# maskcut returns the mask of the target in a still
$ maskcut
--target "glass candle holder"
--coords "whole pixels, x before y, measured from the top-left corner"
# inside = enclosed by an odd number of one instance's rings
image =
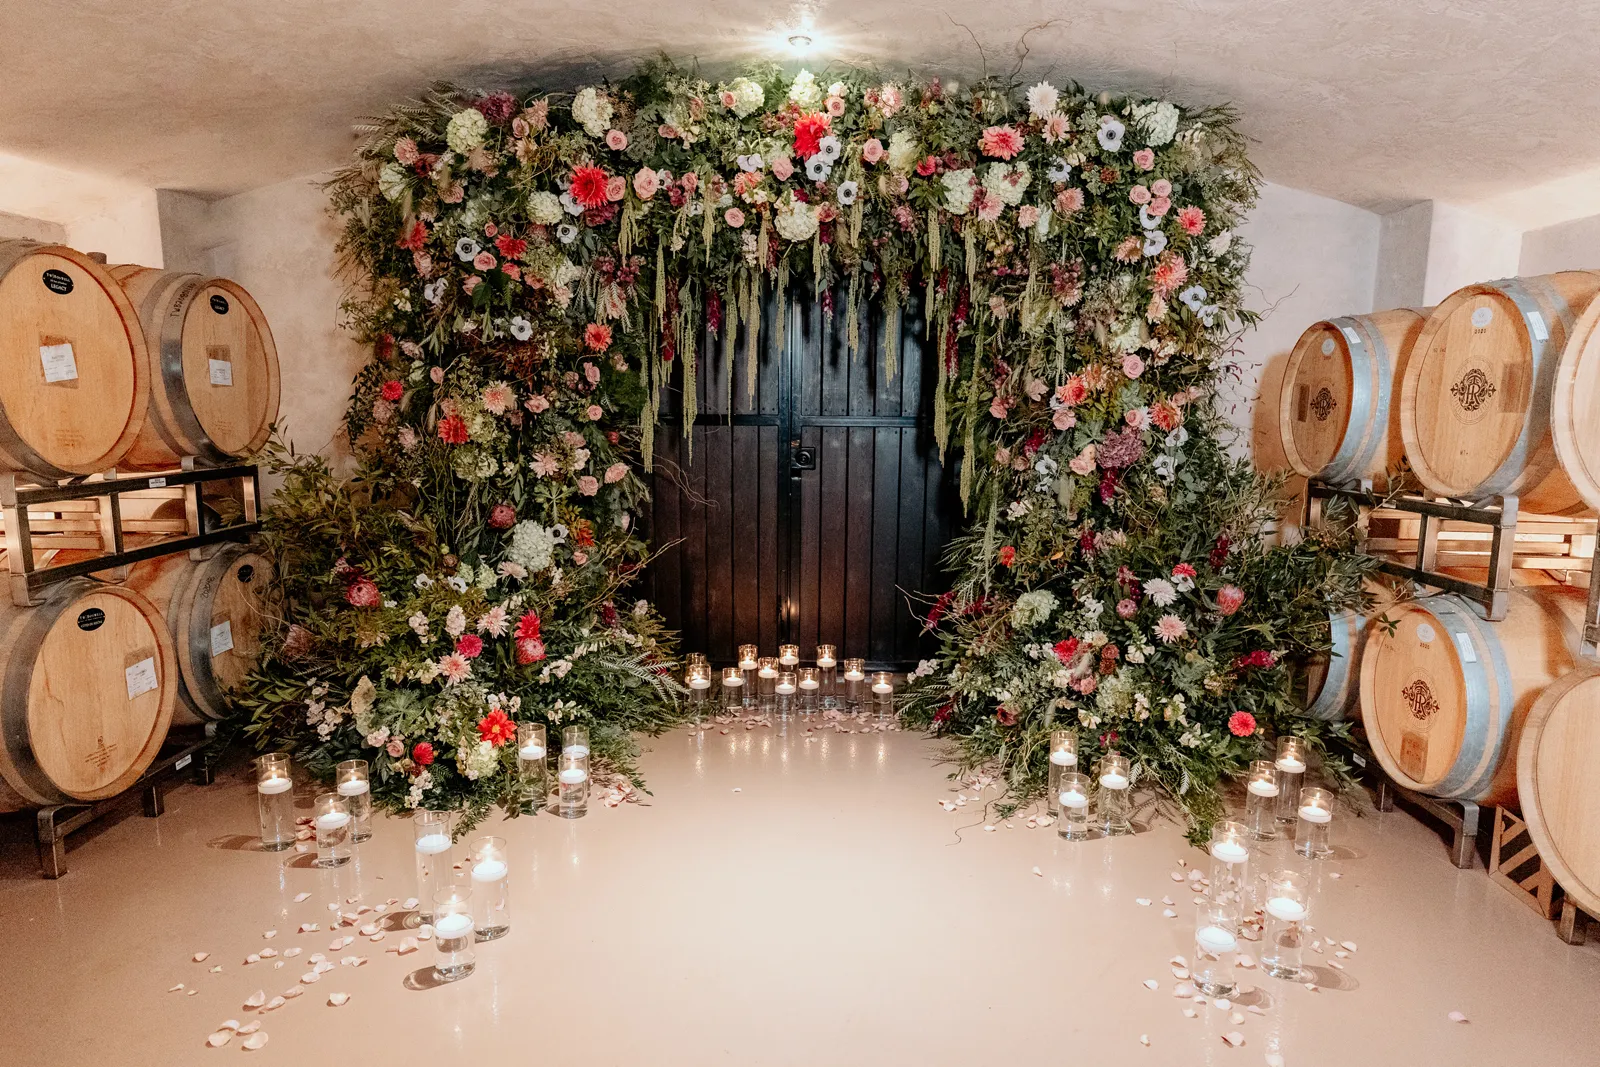
[[[802,716],[812,716],[818,711],[820,683],[818,676],[818,668],[806,667],[798,670],[798,677],[799,711]]]
[[[860,658],[848,658],[843,661],[844,670],[843,675],[844,684],[843,705],[846,710],[853,714],[860,711],[866,676],[864,668],[865,660]]]
[[[372,808],[368,761],[358,759],[342,761],[337,765],[335,778],[337,793],[346,798],[354,821],[353,840],[360,843],[372,837]]]
[[[816,649],[816,664],[820,684],[820,705],[825,708],[837,708],[839,704],[837,689],[837,667],[836,646],[829,644],[819,644]]]
[[[1334,796],[1330,790],[1314,787],[1300,789],[1294,848],[1297,853],[1308,858],[1319,859],[1332,855],[1329,836],[1334,807]]]
[[[267,851],[281,851],[290,848],[295,842],[296,825],[293,806],[293,785],[290,768],[290,755],[287,751],[263,755],[256,759],[257,773],[258,807],[261,847]]]
[[[745,701],[746,680],[743,670],[738,667],[723,668],[721,681],[722,687],[722,711],[726,714],[737,714],[742,713]]]
[[[791,669],[797,668],[800,662],[799,651],[799,646],[794,644],[784,644],[779,646],[779,653],[777,659],[778,665],[784,668]]]
[[[588,755],[570,755],[564,750],[561,757],[558,775],[559,800],[558,813],[562,818],[575,819],[586,815],[589,786],[590,768]]]
[[[476,941],[484,941],[496,939],[508,933],[510,928],[510,916],[508,886],[509,866],[506,839],[495,836],[484,836],[473,841],[469,847],[469,868],[472,887],[472,911]]]
[[[753,672],[758,668],[759,648],[754,644],[743,644],[738,647],[738,666],[742,671]]]
[[[336,792],[319,794],[314,804],[313,821],[317,850],[316,865],[320,867],[338,867],[349,862],[354,852],[353,831],[353,820],[348,799]]]
[[[1196,925],[1194,958],[1190,967],[1190,978],[1200,993],[1208,997],[1231,997],[1239,990],[1234,971],[1238,946],[1238,923],[1236,913],[1228,907],[1208,898],[1198,908]]]
[[[793,713],[796,696],[798,689],[798,680],[796,672],[781,672],[778,677],[775,687],[776,712],[780,719],[786,719]]]
[[[1250,887],[1248,875],[1249,845],[1255,838],[1249,826],[1242,821],[1224,820],[1213,825],[1209,847],[1211,862],[1209,884],[1209,904],[1217,914],[1228,916],[1227,929],[1235,935],[1243,920],[1246,897]]]
[[[760,708],[763,713],[770,713],[775,707],[775,688],[779,673],[778,662],[775,657],[763,657],[758,660],[757,677],[757,692]]]
[[[1116,753],[1108,753],[1101,760],[1099,770],[1099,789],[1097,803],[1097,820],[1107,836],[1126,835],[1132,833],[1130,787],[1131,765],[1127,758]]]
[[[1302,974],[1302,956],[1305,938],[1305,923],[1309,920],[1310,882],[1304,873],[1288,870],[1277,870],[1269,877],[1264,912],[1263,946],[1259,959],[1261,969],[1271,976],[1299,981]]]
[[[873,672],[870,686],[873,705],[878,722],[886,722],[894,717],[894,688],[891,672]]]
[[[1069,770],[1060,774],[1054,801],[1059,811],[1058,835],[1069,840],[1084,840],[1090,836],[1089,801],[1092,783],[1089,775]]]
[[[709,663],[706,656],[702,653],[696,652],[686,654],[685,661],[686,668],[698,667],[709,667]]]
[[[1059,800],[1062,776],[1075,770],[1077,765],[1077,738],[1075,729],[1058,728],[1051,731],[1048,771],[1047,808],[1052,816],[1061,817],[1061,806]]]
[[[543,809],[548,789],[547,773],[548,753],[547,727],[541,723],[519,723],[517,738],[518,766],[526,791],[535,799],[534,813]]]
[[[565,727],[562,734],[562,755],[569,754],[586,758],[590,756],[590,740],[588,728],[584,726],[573,725]]]
[[[703,663],[689,663],[685,676],[685,684],[688,690],[688,706],[697,727],[703,724],[709,701],[709,693],[712,683],[712,674],[709,666]]]
[[[456,884],[439,889],[432,899],[432,909],[436,954],[435,975],[438,980],[446,982],[458,980],[471,974],[475,967],[475,926],[473,914],[473,893],[470,885]]]
[[[1275,765],[1278,774],[1277,783],[1280,790],[1277,800],[1276,818],[1281,822],[1292,823],[1298,818],[1297,803],[1307,765],[1307,751],[1304,737],[1282,736],[1277,739]]]
[[[1259,840],[1270,840],[1277,836],[1275,821],[1277,801],[1280,791],[1277,768],[1272,761],[1258,760],[1251,763],[1246,784],[1246,822],[1254,836]]]
[[[419,902],[419,917],[424,923],[432,920],[431,906],[435,897],[450,881],[454,812],[420,809],[413,812],[414,846],[417,887],[416,895]]]

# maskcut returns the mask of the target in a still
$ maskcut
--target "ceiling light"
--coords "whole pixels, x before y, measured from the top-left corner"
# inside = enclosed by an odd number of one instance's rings
[[[790,49],[796,52],[802,52],[807,50],[811,47],[813,42],[810,35],[802,33],[796,33],[788,36],[787,41]]]

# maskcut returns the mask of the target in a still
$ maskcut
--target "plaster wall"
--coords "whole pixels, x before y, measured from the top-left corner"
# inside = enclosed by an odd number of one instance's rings
[[[0,152],[0,236],[62,241],[83,251],[105,253],[111,263],[137,263],[149,266],[163,266],[156,191],[131,182],[70,170]]]
[[[1522,237],[1518,274],[1535,275],[1575,269],[1600,269],[1600,214],[1527,232]]]

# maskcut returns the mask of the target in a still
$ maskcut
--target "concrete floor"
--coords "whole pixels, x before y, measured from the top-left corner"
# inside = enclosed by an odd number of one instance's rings
[[[477,974],[450,986],[431,983],[432,946],[398,957],[404,930],[329,953],[328,901],[359,895],[369,905],[414,893],[410,824],[382,819],[354,865],[334,873],[310,868],[308,855],[253,852],[256,795],[240,767],[209,787],[179,786],[159,821],[132,815],[75,837],[66,879],[40,880],[30,845],[13,824],[1,854],[0,1065],[159,1067],[234,1062],[244,1038],[212,1050],[204,1039],[226,1019],[260,1020],[271,1041],[246,1062],[386,1064],[583,1062],[602,1065],[965,1065],[983,1063],[1442,1065],[1578,1064],[1600,1062],[1600,944],[1573,948],[1482,871],[1456,871],[1435,833],[1404,812],[1338,820],[1313,917],[1319,935],[1357,943],[1341,972],[1316,956],[1318,992],[1242,970],[1253,992],[1186,1018],[1167,959],[1192,953],[1192,899],[1169,877],[1180,861],[1204,862],[1168,825],[1118,840],[1071,844],[1019,817],[989,833],[975,803],[947,812],[936,802],[962,790],[945,779],[937,743],[909,734],[732,728],[652,740],[643,767],[655,796],[569,823],[547,815],[482,828],[510,838],[514,916],[510,936],[479,947]],[[259,1014],[241,1005],[258,988],[270,997],[294,986],[314,953],[367,956],[365,967],[339,966],[281,1009]],[[303,947],[300,959],[243,963],[264,947]],[[1163,918],[1161,897],[1171,895],[1179,917]]]

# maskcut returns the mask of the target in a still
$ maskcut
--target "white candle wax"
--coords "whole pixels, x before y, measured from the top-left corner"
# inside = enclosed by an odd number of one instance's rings
[[[1109,789],[1119,790],[1127,788],[1128,784],[1128,778],[1123,775],[1115,773],[1109,773],[1101,776],[1099,780],[1102,787]]]
[[[779,658],[778,662],[783,665],[790,666],[796,665],[800,662],[798,656],[789,655],[785,655]]]
[[[570,756],[575,758],[580,757],[587,757],[590,753],[589,746],[581,744],[574,744],[566,747],[562,750],[564,755]]]
[[[314,824],[317,830],[330,831],[340,829],[350,822],[351,816],[345,812],[326,812],[316,817]]]
[[[1062,807],[1076,810],[1086,808],[1088,804],[1088,797],[1081,792],[1074,790],[1060,792],[1058,799]]]
[[[738,665],[740,669],[747,670],[754,669],[758,666],[756,660],[745,659],[739,661]]]
[[[1210,847],[1211,855],[1218,860],[1231,865],[1243,862],[1248,859],[1248,849],[1245,845],[1231,841],[1224,840],[1212,843]]]
[[[536,743],[530,743],[519,748],[518,753],[520,758],[524,760],[541,760],[545,758],[546,754],[546,749],[542,746]]]
[[[880,682],[872,685],[872,692],[880,694],[886,694],[894,692],[891,683]]]
[[[473,882],[494,882],[505,878],[508,872],[508,866],[504,861],[492,859],[485,859],[472,867],[471,875]]]
[[[454,939],[468,935],[473,930],[473,921],[470,915],[463,913],[451,913],[439,917],[434,924],[434,933],[436,938],[447,939]]]
[[[851,670],[844,673],[844,679],[851,681],[859,681],[864,679],[864,673],[860,671]]]
[[[696,676],[689,679],[688,684],[689,688],[694,689],[706,689],[710,687],[711,683],[709,679],[702,676]]]
[[[1275,797],[1280,793],[1277,785],[1271,782],[1259,779],[1250,781],[1247,788],[1250,793],[1263,797]]]
[[[743,677],[734,676],[723,678],[723,685],[729,687],[741,687],[744,683]]]
[[[795,684],[781,682],[777,684],[775,691],[779,695],[789,695],[794,693],[796,689]]]
[[[442,833],[435,833],[426,835],[415,840],[415,850],[420,853],[432,855],[442,853],[450,849],[451,841],[449,835]]]
[[[1305,762],[1291,757],[1287,757],[1276,761],[1276,766],[1278,770],[1285,773],[1294,774],[1303,773],[1306,768]]]
[[[1055,750],[1050,755],[1050,762],[1055,765],[1060,766],[1076,766],[1077,762],[1077,758],[1075,752],[1064,750]]]
[[[1274,917],[1280,920],[1290,922],[1296,922],[1304,920],[1307,916],[1307,911],[1301,903],[1291,898],[1281,897],[1270,898],[1266,905],[1266,911]]]
[[[820,683],[814,679],[808,679],[800,680],[799,685],[800,689],[813,690],[819,688]]]
[[[1237,939],[1234,934],[1223,928],[1212,925],[1200,928],[1196,933],[1196,941],[1198,946],[1210,954],[1216,956],[1235,951],[1237,947]]]
[[[1323,824],[1331,822],[1332,812],[1325,808],[1310,805],[1306,805],[1299,808],[1299,817],[1307,821],[1318,824]]]
[[[290,789],[293,783],[289,777],[273,776],[258,782],[258,792],[271,795],[281,793]]]
[[[758,677],[765,679],[777,677],[779,673],[775,667],[763,667],[758,672]]]
[[[829,669],[834,667],[836,662],[833,658],[829,657],[819,658],[816,662],[818,667],[824,669]]]
[[[370,789],[370,782],[365,779],[351,779],[339,783],[337,790],[339,794],[350,797],[357,796],[367,793]]]
[[[588,778],[588,773],[581,768],[572,767],[560,770],[559,779],[562,784],[569,785],[582,784]]]

